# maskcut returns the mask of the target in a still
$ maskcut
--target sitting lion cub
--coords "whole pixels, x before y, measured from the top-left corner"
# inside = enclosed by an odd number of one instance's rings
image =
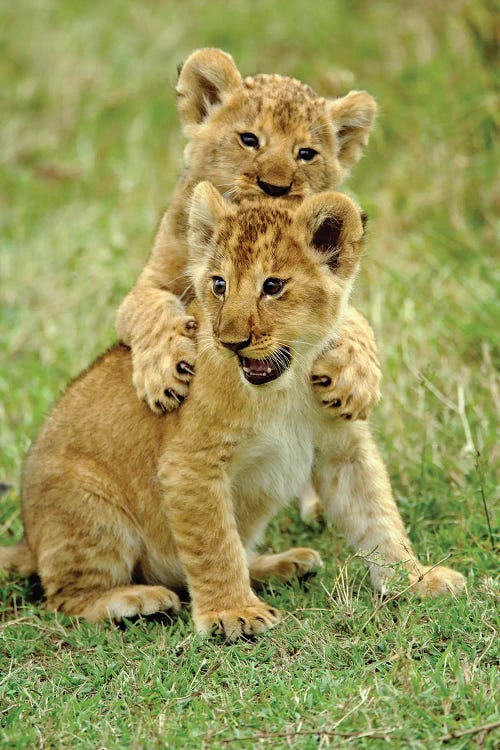
[[[199,322],[197,371],[189,397],[180,409],[159,417],[137,400],[131,380],[131,353],[123,344],[113,347],[72,383],[47,420],[25,463],[22,498],[26,538],[15,549],[0,551],[0,562],[39,572],[49,607],[93,621],[180,608],[174,589],[188,583],[196,628],[205,633],[213,628],[230,638],[264,631],[278,623],[279,613],[256,596],[250,582],[274,575],[284,579],[321,563],[315,550],[295,549],[276,555],[255,556],[254,551],[272,515],[302,488],[312,471],[323,497],[331,497],[331,511],[359,549],[374,550],[389,561],[411,558],[410,546],[392,497],[385,470],[365,423],[340,423],[337,441],[332,441],[331,426],[324,437],[324,414],[307,384],[312,363],[333,336],[347,301],[360,258],[363,229],[359,210],[347,196],[328,192],[307,198],[297,209],[278,201],[227,203],[213,186],[202,182],[194,191],[189,217],[190,275],[195,291],[196,316]],[[434,568],[427,577],[431,589],[461,588],[463,577],[445,568]],[[372,579],[381,589],[386,569],[372,562]],[[407,563],[417,585],[423,570],[413,561]]]

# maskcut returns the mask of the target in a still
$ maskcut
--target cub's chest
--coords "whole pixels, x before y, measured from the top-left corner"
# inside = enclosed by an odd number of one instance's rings
[[[240,443],[232,458],[229,471],[235,490],[247,497],[266,495],[280,502],[285,502],[300,493],[310,474],[313,460],[314,446],[314,431],[311,422],[299,407],[279,415],[271,410]]]

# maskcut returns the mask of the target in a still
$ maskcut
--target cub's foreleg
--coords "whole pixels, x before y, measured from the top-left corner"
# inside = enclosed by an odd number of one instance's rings
[[[332,441],[332,450],[323,450],[316,463],[313,474],[313,481],[328,519],[339,527],[355,550],[367,557],[373,587],[380,592],[385,592],[393,572],[392,563],[401,563],[407,569],[412,589],[422,595],[437,595],[447,593],[459,593],[466,581],[461,574],[449,568],[441,566],[431,567],[422,565],[414,554],[393,496],[386,468],[366,424],[339,425],[336,441]]]
[[[380,397],[381,371],[374,334],[367,320],[354,307],[349,307],[346,311],[337,337],[330,347],[321,354],[314,363],[311,378],[312,386],[324,412],[332,420],[366,420]]]
[[[205,451],[178,451],[171,448],[159,461],[159,477],[170,528],[174,536],[179,558],[185,571],[192,602],[194,620],[198,632],[214,631],[232,639],[242,635],[253,635],[267,630],[279,622],[279,612],[259,599],[252,590],[245,550],[239,535],[232,505],[230,484],[219,457],[212,462]]]
[[[136,285],[121,304],[116,317],[116,330],[121,341],[132,348],[133,382],[138,398],[145,401],[151,410],[159,414],[176,409],[187,395],[189,384],[194,372],[196,353],[195,335],[196,325],[195,319],[187,313],[184,303],[180,297],[186,290],[188,283],[186,277],[186,254],[172,238],[168,212],[160,224],[152,254]]]
[[[323,412],[324,430],[335,430],[339,421],[366,420],[380,398],[381,369],[379,361],[375,336],[367,320],[353,307],[349,306],[346,311],[337,338],[314,362],[311,377],[312,388]],[[301,518],[308,524],[321,517],[322,510],[320,500],[309,484],[300,497]]]

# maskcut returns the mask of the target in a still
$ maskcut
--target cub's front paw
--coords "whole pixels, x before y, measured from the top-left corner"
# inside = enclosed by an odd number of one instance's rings
[[[466,580],[464,576],[455,570],[442,566],[435,567],[426,567],[421,569],[420,573],[410,573],[409,578],[410,578],[411,590],[423,597],[428,596],[432,597],[449,594],[459,594],[465,586]]]
[[[369,348],[349,340],[340,340],[318,358],[314,364],[311,376],[312,387],[324,409],[328,411],[332,418],[349,420],[366,419],[380,397],[380,387],[381,371],[377,358]]]
[[[187,395],[190,381],[194,374],[196,355],[195,333],[197,325],[194,318],[186,315],[173,317],[166,321],[160,332],[152,331],[150,335],[132,344],[133,382],[139,399],[144,400],[152,411],[158,414],[164,414],[179,407]]]
[[[222,610],[214,610],[196,614],[194,618],[197,631],[203,633],[211,633],[224,636],[229,640],[235,640],[242,636],[251,636],[259,634],[276,626],[280,620],[280,614],[276,609],[258,600],[256,604],[239,608]]]

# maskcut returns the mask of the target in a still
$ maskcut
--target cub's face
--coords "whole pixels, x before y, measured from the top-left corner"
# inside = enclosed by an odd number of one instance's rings
[[[351,166],[360,158],[377,110],[373,98],[365,92],[353,92],[338,100],[327,100],[315,94],[312,89],[296,80],[276,75],[260,75],[242,79],[231,57],[219,50],[203,49],[192,54],[182,68],[177,87],[179,112],[189,141],[185,154],[188,173],[193,182],[209,179],[228,198],[236,202],[243,198],[254,196],[299,199],[335,187],[341,183]]]
[[[229,203],[208,183],[201,183],[194,191],[189,220],[190,269],[202,315],[202,339],[199,346],[209,345],[221,356],[234,357],[244,380],[253,385],[262,385],[280,379],[284,373],[295,368],[308,372],[312,359],[334,334],[336,321],[347,298],[358,263],[363,229],[359,210],[349,198],[337,193],[321,194],[308,199],[296,210],[284,201],[242,201],[238,206]]]
[[[261,196],[302,199],[308,195],[332,188],[341,181],[342,169],[335,155],[335,136],[324,100],[313,100],[300,83],[284,78],[276,79],[264,76],[250,81],[233,95],[227,104],[216,110],[195,129],[185,156],[194,180],[209,179],[230,199],[236,201],[244,197]]]

